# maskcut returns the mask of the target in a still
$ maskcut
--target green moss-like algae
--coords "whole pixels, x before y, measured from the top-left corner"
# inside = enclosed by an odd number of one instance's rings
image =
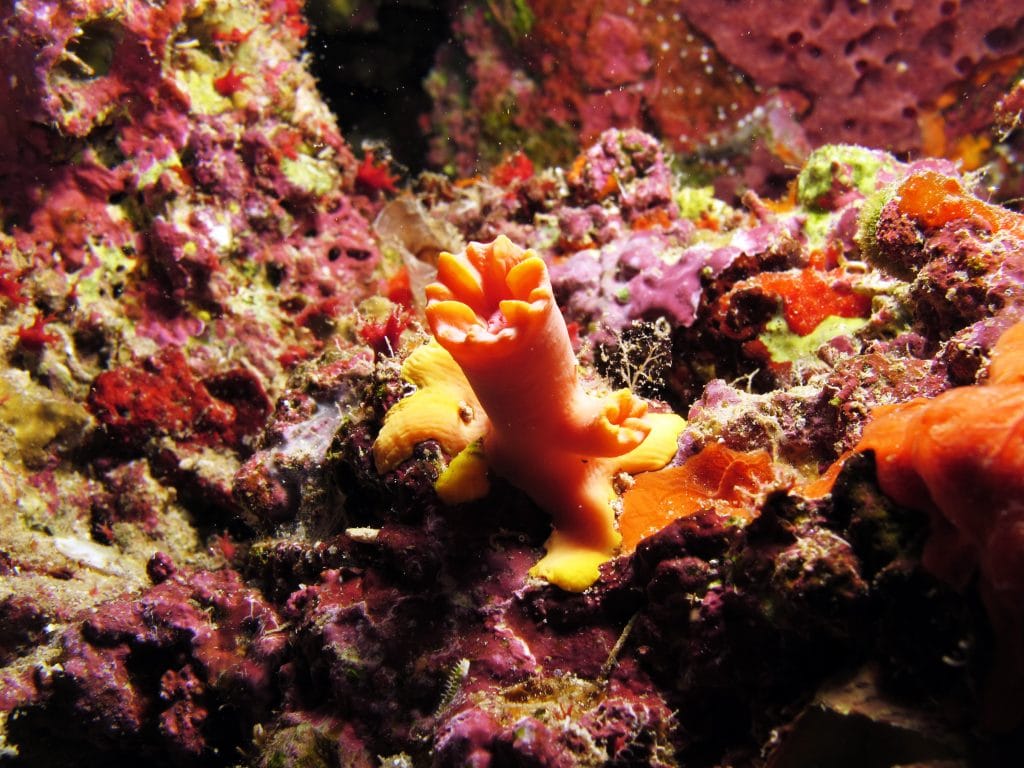
[[[822,211],[821,202],[837,185],[856,189],[867,196],[876,190],[879,171],[893,165],[894,159],[883,152],[855,145],[825,145],[812,153],[797,178],[797,197],[801,205],[813,211]]]

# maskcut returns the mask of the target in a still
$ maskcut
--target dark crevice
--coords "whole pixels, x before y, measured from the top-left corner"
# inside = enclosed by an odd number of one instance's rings
[[[420,124],[421,116],[429,114],[432,104],[422,84],[434,63],[436,50],[451,38],[451,20],[447,3],[421,0],[384,0],[369,17],[331,15],[325,10],[328,4],[320,0],[309,4],[308,10],[311,28],[308,40],[312,70],[319,83],[321,94],[337,117],[342,133],[357,151],[364,143],[385,145],[399,164],[416,173],[426,164],[427,140]]]

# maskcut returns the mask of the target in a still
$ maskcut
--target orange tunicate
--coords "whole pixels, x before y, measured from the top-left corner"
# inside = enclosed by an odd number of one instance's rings
[[[724,516],[749,520],[754,514],[754,506],[751,502],[774,477],[773,462],[767,451],[741,452],[730,449],[718,443],[712,443],[681,465],[639,475],[623,497],[623,511],[618,521],[623,553],[632,552],[640,541],[662,529],[673,521],[710,508]]]
[[[783,303],[783,315],[790,330],[801,336],[809,335],[828,316],[837,316],[849,318],[867,316],[870,310],[871,300],[869,296],[856,292],[838,275],[829,275],[811,267],[801,270],[761,273],[742,284],[760,286],[765,292],[780,297]]]

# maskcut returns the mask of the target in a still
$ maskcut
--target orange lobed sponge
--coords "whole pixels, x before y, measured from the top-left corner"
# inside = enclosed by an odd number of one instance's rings
[[[471,243],[462,254],[441,253],[438,262],[438,282],[427,287],[427,318],[435,337],[460,366],[490,422],[482,443],[487,466],[520,488],[554,518],[545,556],[530,572],[573,592],[583,590],[598,578],[598,567],[614,555],[622,539],[615,525],[613,478],[620,472],[637,472],[662,468],[676,452],[676,440],[685,422],[678,415],[649,413],[646,402],[623,390],[600,395],[587,392],[581,386],[566,324],[554,300],[546,266],[540,257],[502,236],[488,244]]]

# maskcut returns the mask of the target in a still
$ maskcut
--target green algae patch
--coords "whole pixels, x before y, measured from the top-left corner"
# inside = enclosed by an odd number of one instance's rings
[[[847,318],[836,315],[830,315],[817,325],[808,335],[801,336],[791,331],[783,315],[778,315],[767,323],[759,339],[769,351],[772,362],[779,363],[791,362],[812,356],[819,347],[836,337],[846,335],[852,335],[865,326],[869,321],[863,317]]]
[[[536,18],[527,0],[490,0],[486,3],[489,14],[498,25],[505,29],[512,39],[524,38],[529,35],[536,21]]]
[[[811,154],[797,179],[797,197],[800,204],[810,211],[823,211],[822,201],[837,188],[855,189],[865,195],[870,195],[876,190],[878,173],[883,169],[893,168],[896,161],[886,153],[855,145],[824,145]]]
[[[100,242],[89,242],[88,246],[98,266],[84,274],[80,273],[76,286],[76,292],[79,308],[86,309],[103,300],[115,300],[124,289],[138,264],[138,260],[130,253],[126,253],[123,249]]]
[[[231,100],[220,94],[217,90],[215,84],[215,72],[207,71],[185,70],[177,75],[189,98],[192,112],[198,115],[216,115],[224,112],[233,107]]]
[[[805,215],[804,232],[807,239],[807,246],[809,250],[823,249],[827,244],[829,236],[834,230],[837,214],[807,211]]]
[[[180,169],[184,166],[178,154],[172,150],[163,159],[157,160],[153,160],[149,167],[145,170],[140,172],[138,180],[138,185],[140,189],[145,189],[151,187],[157,183],[165,172],[175,169]]]
[[[316,159],[308,155],[298,154],[295,159],[283,158],[280,163],[281,170],[291,184],[311,194],[319,196],[326,195],[338,185],[339,180],[330,163]]]
[[[896,193],[897,185],[892,185],[876,192],[869,196],[862,205],[858,220],[858,230],[856,236],[856,241],[867,261],[907,280],[913,280],[913,272],[886,258],[877,244],[877,236],[878,224],[884,208],[893,198]]]
[[[685,187],[678,190],[675,194],[675,201],[681,216],[686,219],[695,222],[707,217],[720,220],[728,218],[736,212],[727,203],[715,197],[713,187],[709,186]]]

